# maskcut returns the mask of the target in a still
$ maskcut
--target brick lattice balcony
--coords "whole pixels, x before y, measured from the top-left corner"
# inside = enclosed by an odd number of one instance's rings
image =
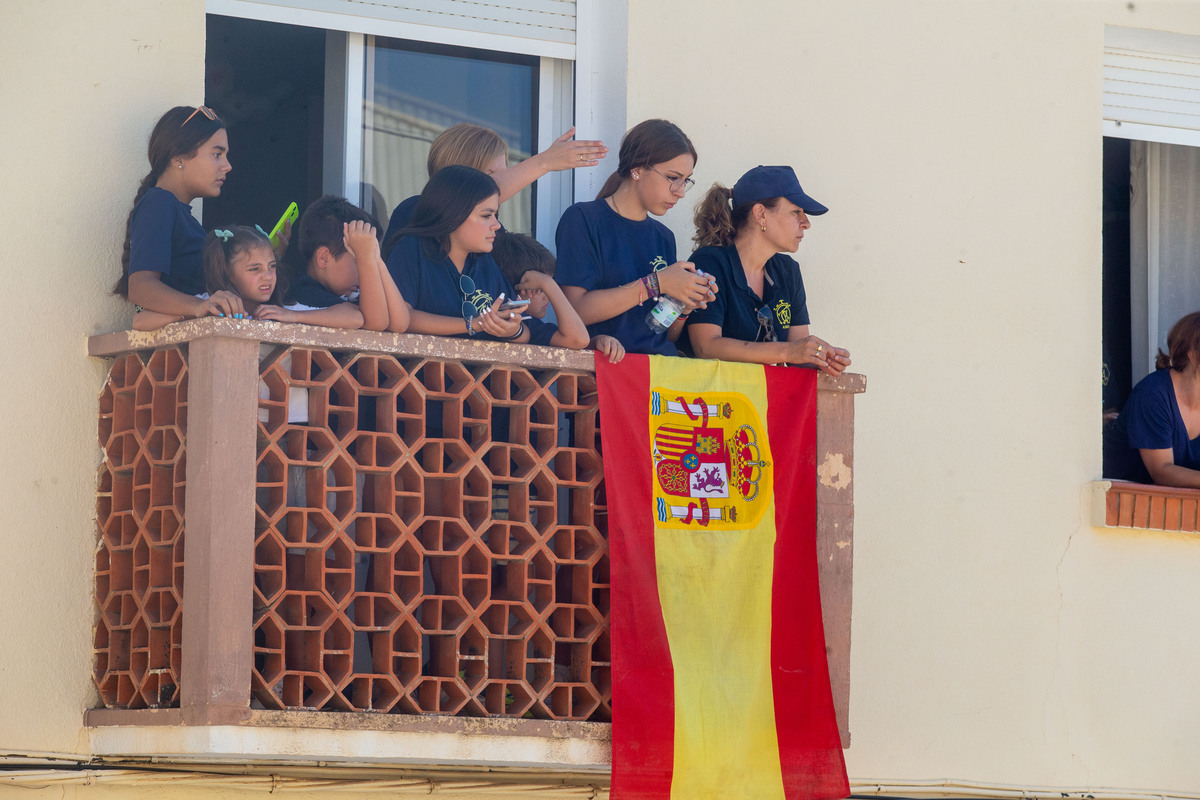
[[[208,319],[181,323],[151,334],[120,333],[91,337],[90,353],[113,360],[99,403],[99,442],[104,451],[97,496],[95,679],[104,707],[86,715],[97,751],[120,757],[204,757],[206,747],[236,761],[228,745],[137,744],[114,732],[184,725],[258,732],[262,741],[240,747],[260,754],[293,747],[279,730],[354,730],[407,736],[410,744],[450,730],[482,742],[493,736],[578,740],[582,748],[560,765],[594,767],[604,762],[611,697],[608,633],[607,523],[592,354],[530,346]],[[818,546],[831,674],[840,727],[847,742],[852,551],[853,395],[866,386],[861,375],[820,381],[818,400]],[[304,746],[314,760],[341,752],[333,733]],[[534,747],[526,761],[552,763],[551,750]],[[461,763],[494,761],[486,746]]]

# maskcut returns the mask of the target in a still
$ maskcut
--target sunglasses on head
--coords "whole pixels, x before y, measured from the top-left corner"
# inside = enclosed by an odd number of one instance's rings
[[[202,105],[195,108],[195,110],[181,123],[180,127],[182,127],[188,123],[197,113],[201,113],[211,121],[219,121],[217,114],[210,108]]]

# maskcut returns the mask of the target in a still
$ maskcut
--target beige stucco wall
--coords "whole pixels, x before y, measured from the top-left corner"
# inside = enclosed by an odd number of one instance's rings
[[[1193,620],[1200,611],[1200,539],[1104,532],[1089,525],[1087,485],[1100,471],[1100,61],[1104,23],[1200,34],[1200,3],[1005,2],[916,2],[630,0],[628,120],[664,115],[680,123],[700,148],[697,182],[730,181],[756,163],[792,163],[809,191],[833,210],[816,221],[801,250],[815,332],[850,349],[870,388],[859,402],[851,779],[951,778],[1028,786],[1193,790],[1199,786],[1200,689],[1191,674],[1200,658]],[[84,356],[84,336],[124,325],[128,311],[105,293],[115,277],[123,227],[153,121],[166,107],[203,96],[203,0],[117,0],[97,5],[49,0],[5,8],[0,34],[0,95],[6,104],[0,238],[9,257],[9,301],[2,329],[0,524],[3,653],[0,657],[0,752],[82,752],[81,711],[95,702],[90,676],[95,407],[103,367]],[[682,205],[667,218],[686,253],[691,224]],[[125,790],[80,790],[78,797],[137,796]]]
[[[951,778],[1008,784],[1197,789],[1200,765],[1193,752],[1200,729],[1200,692],[1192,674],[1200,654],[1193,618],[1200,612],[1200,539],[1097,531],[1088,524],[1087,483],[1100,476],[1101,62],[1104,23],[1200,33],[1200,4],[1049,2],[761,2],[740,4],[735,15],[720,0],[630,3],[629,121],[661,115],[678,121],[699,147],[698,183],[729,182],[757,163],[793,163],[805,188],[832,210],[815,222],[801,249],[814,332],[849,348],[870,383],[858,402],[854,635],[849,766],[852,779]],[[683,241],[692,231],[682,206],[667,219]]]
[[[204,0],[114,0],[93,4],[64,0],[5,4],[0,27],[0,95],[4,105],[2,142],[5,188],[0,194],[0,248],[8,254],[6,307],[0,327],[0,453],[0,538],[5,556],[0,562],[0,629],[5,646],[0,669],[0,752],[76,751],[81,745],[82,710],[95,702],[91,679],[91,586],[86,577],[93,569],[97,394],[104,374],[103,364],[85,357],[85,336],[128,324],[128,309],[107,293],[117,276],[124,224],[136,185],[148,168],[145,152],[150,127],[173,104],[200,102],[203,92]]]

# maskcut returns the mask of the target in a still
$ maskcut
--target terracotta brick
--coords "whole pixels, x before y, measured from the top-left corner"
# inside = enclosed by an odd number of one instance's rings
[[[1181,529],[1181,514],[1182,504],[1180,498],[1176,497],[1165,498],[1164,509],[1163,530],[1177,531]]]
[[[1160,530],[1164,529],[1165,510],[1166,498],[1158,496],[1148,498],[1150,504],[1147,527],[1154,529]]]

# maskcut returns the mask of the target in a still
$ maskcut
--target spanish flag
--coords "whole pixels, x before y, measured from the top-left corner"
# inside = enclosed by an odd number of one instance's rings
[[[616,366],[598,355],[596,365],[609,520],[613,697],[612,800],[791,800],[846,797],[849,789],[830,689],[821,614],[815,547],[815,445],[816,371],[630,354]]]

